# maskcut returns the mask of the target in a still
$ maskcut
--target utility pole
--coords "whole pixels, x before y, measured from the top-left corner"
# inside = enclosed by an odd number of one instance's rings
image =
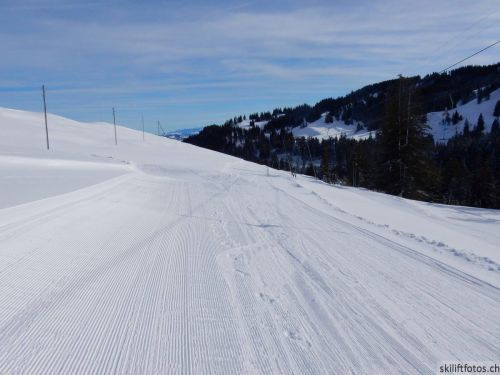
[[[162,126],[161,125],[160,121],[158,119],[158,136],[160,136],[160,129],[162,133],[162,137],[166,137],[166,133]]]
[[[47,117],[46,100],[45,87],[43,84],[42,87],[43,98],[44,110],[45,123],[46,137],[46,142],[47,150],[51,149],[50,148],[49,145],[48,126]]]
[[[401,115],[402,108],[401,101],[402,91],[403,77],[400,73],[399,76],[399,81],[398,104],[398,117],[397,121],[398,125],[398,156],[399,162],[398,160],[399,166],[399,181],[400,187],[402,190],[403,180],[403,170],[402,153],[401,149],[402,143],[402,129],[401,124],[402,120]]]
[[[399,76],[399,82],[398,101],[398,148],[399,153],[401,149],[401,103],[402,87],[403,77],[400,73]]]
[[[355,187],[356,187],[356,160],[355,162],[356,155],[354,155],[353,160],[353,169],[352,182],[352,186]]]
[[[115,145],[117,145],[117,137],[116,124],[115,113],[115,109],[113,106],[112,110],[113,114],[114,132],[115,140]]]
[[[285,152],[287,156],[287,161],[289,166],[289,170],[293,178],[293,175],[292,168],[290,160],[290,156],[287,151],[285,143],[285,138],[284,135],[282,140],[283,142],[283,147]]]
[[[408,97],[407,116],[406,132],[405,141],[405,146],[408,146],[409,138],[409,131],[411,116],[411,86],[409,86],[408,91]]]
[[[144,121],[144,117],[143,115],[141,116],[142,122],[142,129],[143,137],[143,141],[145,140],[145,136]]]
[[[413,87],[410,82],[408,85],[408,96],[407,115],[406,128],[405,143],[404,145],[406,149],[408,147],[409,139],[409,134],[410,122],[412,121],[411,110],[412,112],[411,101],[411,96]],[[402,175],[402,179],[401,181],[402,185],[405,185],[406,178],[406,174],[408,167],[404,164],[406,163],[402,163],[403,172]],[[446,126],[444,126],[444,129],[446,129]],[[402,156],[401,159],[402,161]]]
[[[310,148],[308,142],[309,144],[309,139],[306,139],[306,144],[310,158],[311,165],[313,169],[314,176],[317,180],[317,176],[315,168],[313,162],[311,153]]]

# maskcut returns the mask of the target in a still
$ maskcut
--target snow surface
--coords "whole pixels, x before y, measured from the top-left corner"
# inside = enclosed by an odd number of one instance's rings
[[[323,113],[321,118],[314,122],[308,123],[306,127],[296,127],[292,129],[292,132],[295,137],[318,138],[319,140],[333,138],[339,138],[344,135],[346,138],[360,140],[369,138],[370,136],[375,137],[376,135],[376,131],[369,131],[365,129],[356,132],[357,124],[347,125],[344,121],[334,118],[332,123],[326,123],[325,120],[327,113]]]
[[[435,112],[427,113],[427,122],[430,128],[429,133],[433,135],[435,141],[441,142],[445,142],[456,134],[462,133],[465,121],[467,118],[471,131],[476,126],[479,115],[482,114],[485,122],[485,132],[491,132],[491,126],[495,118],[493,115],[495,106],[498,100],[500,100],[500,89],[497,89],[490,94],[490,99],[477,103],[477,99],[474,99],[464,104],[459,103],[456,108],[449,110],[448,111],[450,118],[456,110],[463,118],[461,121],[454,125],[452,124],[448,125],[443,122],[444,117],[445,119],[446,110]]]
[[[246,373],[376,374],[389,373],[434,374],[440,361],[496,360],[500,351],[500,244],[500,211],[427,204],[343,186],[330,186],[301,175],[294,179],[288,174],[166,138],[149,135],[118,126],[118,146],[114,145],[113,127],[108,124],[85,124],[49,115],[51,151],[45,149],[43,115],[0,108],[0,192],[3,197],[0,222],[0,374],[91,374],[120,373],[143,374],[189,373],[197,374]]]
[[[247,119],[237,123],[237,126],[244,129],[248,129],[252,126],[250,125],[252,120]],[[258,127],[262,130],[269,121],[254,121],[254,126]]]

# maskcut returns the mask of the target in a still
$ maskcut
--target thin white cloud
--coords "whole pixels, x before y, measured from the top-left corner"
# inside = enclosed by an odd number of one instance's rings
[[[316,90],[321,95],[343,94],[342,90],[355,89],[359,85],[390,78],[398,74],[422,74],[441,69],[498,38],[499,6],[496,0],[476,2],[457,0],[452,5],[447,1],[363,1],[354,3],[345,1],[281,2],[281,6],[270,7],[259,1],[238,3],[230,2],[210,6],[199,3],[194,6],[180,2],[145,3],[142,7],[133,3],[94,2],[74,0],[68,2],[31,0],[22,3],[7,1],[1,5],[7,10],[0,17],[0,43],[4,52],[0,61],[0,86],[35,86],[44,81],[61,87],[55,89],[60,93],[79,95],[92,102],[98,94],[112,96],[118,101],[125,95],[163,94],[178,95],[175,100],[203,104],[207,102],[244,101],[263,90],[269,98],[285,97],[284,92],[292,90],[298,95],[309,95]],[[475,58],[469,63],[490,63],[498,61],[499,47]],[[153,98],[135,97],[136,100],[149,101]]]

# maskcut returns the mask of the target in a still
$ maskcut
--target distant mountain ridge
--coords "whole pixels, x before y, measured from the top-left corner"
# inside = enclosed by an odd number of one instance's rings
[[[167,132],[163,135],[169,138],[179,140],[183,140],[190,136],[198,134],[203,128],[201,127],[197,127],[199,128],[192,128],[180,129]]]

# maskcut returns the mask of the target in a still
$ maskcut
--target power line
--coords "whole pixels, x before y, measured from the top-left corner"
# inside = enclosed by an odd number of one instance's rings
[[[471,58],[488,49],[500,43],[500,40],[497,41],[482,49],[463,59],[449,66],[441,71],[440,70],[440,74],[445,72],[451,68]]]
[[[495,11],[490,13],[478,19],[472,23],[468,27],[464,29],[458,34],[443,42],[430,52],[424,62],[428,62],[435,53],[440,51],[442,56],[444,52],[445,52],[451,49],[455,48],[456,41],[462,40],[461,37],[485,20],[497,14],[500,10],[499,8]],[[481,32],[483,32],[487,29],[491,27],[495,22],[498,22],[498,20],[494,19],[492,24],[486,27],[482,27],[479,31],[473,34],[474,35],[465,36],[465,38],[469,38],[476,35]]]

